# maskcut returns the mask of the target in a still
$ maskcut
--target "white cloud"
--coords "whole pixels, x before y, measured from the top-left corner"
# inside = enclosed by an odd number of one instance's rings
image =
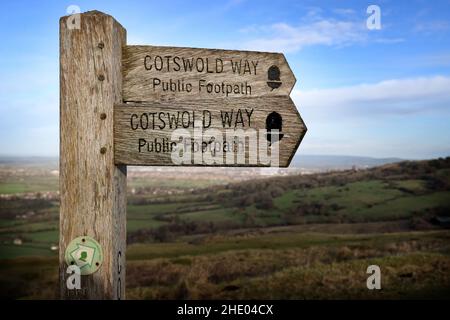
[[[445,32],[449,30],[450,28],[450,24],[448,21],[442,20],[432,20],[434,21],[421,22],[417,23],[414,28],[415,33],[416,32],[428,34],[432,34],[438,32]]]
[[[308,24],[297,26],[293,26],[286,23],[278,23],[267,26],[251,26],[240,31],[257,34],[257,38],[243,42],[242,47],[246,49],[267,51],[295,52],[307,46],[317,45],[338,46],[343,46],[355,43],[366,41],[366,31],[362,22],[342,21],[331,19],[322,19]]]
[[[365,155],[380,157],[427,158],[449,155],[449,137],[447,124],[450,120],[450,77],[435,76],[427,77],[388,80],[370,84],[362,84],[338,88],[309,90],[294,90],[291,95],[297,106],[303,119],[308,127],[308,131],[299,149],[301,153]]]
[[[275,23],[268,25],[250,25],[240,29],[240,33],[244,35],[237,45],[231,45],[239,49],[290,53],[299,51],[306,47],[319,45],[324,46],[343,47],[358,44],[364,44],[370,42],[382,44],[395,44],[406,41],[401,37],[396,37],[392,38],[381,32],[374,33],[367,29],[366,22],[366,13],[364,10],[360,12],[347,8],[336,8],[331,10],[335,17],[325,16],[322,8],[314,7],[310,7],[303,16],[299,17],[297,24],[291,24],[284,22]],[[389,25],[383,23],[383,29],[389,28]]]
[[[385,44],[395,44],[404,42],[406,40],[403,38],[378,38],[374,40],[376,43]]]
[[[450,77],[438,76],[426,77],[388,80],[379,82],[374,84],[363,84],[346,87],[328,89],[306,90],[301,90],[295,89],[292,94],[293,98],[301,109],[316,116],[330,117],[331,113],[334,116],[357,116],[370,117],[375,115],[398,114],[407,114],[423,112],[438,112],[442,113],[443,110],[450,113]]]
[[[419,62],[427,66],[432,66],[449,67],[450,65],[450,54],[448,51],[447,53],[443,53],[433,54],[427,56],[421,57]],[[415,62],[417,66],[417,61],[415,61]]]
[[[333,10],[334,13],[345,16],[348,16],[356,14],[355,10],[348,8],[337,8]]]

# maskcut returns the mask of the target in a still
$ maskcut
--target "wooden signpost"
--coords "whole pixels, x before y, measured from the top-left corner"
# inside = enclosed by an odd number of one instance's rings
[[[126,195],[126,165],[191,166],[288,166],[306,131],[306,127],[289,95],[296,81],[283,55],[278,53],[148,46],[126,46],[126,30],[112,17],[96,10],[79,15],[78,29],[70,26],[71,15],[60,19],[60,291],[62,299],[125,299]],[[88,240],[101,246],[103,261],[94,266],[92,274],[81,276],[81,288],[73,289],[68,287],[68,264],[77,264],[81,261],[86,262],[87,252],[96,249],[76,250],[71,254],[66,252],[68,247],[74,248],[87,247],[72,242]]]

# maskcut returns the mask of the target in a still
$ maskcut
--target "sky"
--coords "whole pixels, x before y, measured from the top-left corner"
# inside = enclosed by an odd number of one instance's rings
[[[59,18],[67,14],[69,6],[76,5],[83,12],[96,9],[112,15],[126,28],[128,44],[164,45],[283,52],[298,81],[290,94],[309,129],[297,154],[344,155],[422,159],[450,156],[450,0],[432,1],[373,0],[369,1],[253,1],[247,0],[209,1],[60,1],[2,1],[0,12],[0,35],[2,42],[0,49],[0,155],[39,156],[58,156],[59,150]],[[373,29],[373,11],[366,12],[370,5],[377,5],[380,11],[380,28]]]

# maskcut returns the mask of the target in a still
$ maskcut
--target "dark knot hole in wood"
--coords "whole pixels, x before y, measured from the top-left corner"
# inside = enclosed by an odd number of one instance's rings
[[[282,132],[282,124],[283,120],[280,114],[279,113],[274,111],[267,116],[266,121],[267,139],[270,144],[273,142],[278,141],[282,139],[284,135]],[[273,130],[277,130],[274,133]]]

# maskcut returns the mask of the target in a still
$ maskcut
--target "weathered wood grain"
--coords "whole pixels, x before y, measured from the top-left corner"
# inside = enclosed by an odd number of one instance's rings
[[[289,95],[296,81],[294,76],[283,54],[245,51],[152,46],[125,46],[123,54],[123,101],[138,102],[146,102],[220,98],[251,97],[285,95]],[[278,79],[277,72],[273,73],[270,81],[268,71],[273,65],[279,68],[279,81],[274,79]],[[209,87],[208,83],[219,85]],[[188,85],[192,86],[188,93]],[[229,85],[233,90],[229,93]],[[163,88],[163,83],[168,85]]]
[[[288,166],[307,129],[291,99],[286,96],[274,96],[272,97],[224,99],[205,99],[201,100],[137,104],[116,104],[114,111],[114,151],[116,164],[137,165],[157,165],[166,166],[175,165],[171,158],[171,153],[169,149],[164,152],[156,152],[145,147],[139,148],[139,138],[151,142],[156,138],[158,142],[171,141],[171,135],[176,126],[173,119],[171,129],[169,117],[180,117],[178,123],[179,127],[183,127],[181,119],[186,126],[189,133],[193,134],[192,120],[203,121],[203,110],[211,113],[211,122],[205,121],[207,129],[217,129],[224,133],[228,127],[228,121],[224,126],[222,120],[223,113],[233,111],[235,120],[231,122],[231,129],[266,129],[266,119],[269,114],[275,111],[282,117],[282,130],[283,136],[279,143],[279,164],[282,168]],[[223,166],[268,166],[261,163],[249,163],[249,157],[247,152],[245,164],[237,163],[211,164]],[[239,120],[236,127],[236,119],[242,120],[237,115],[241,109],[243,123]],[[193,163],[183,165],[209,165],[192,161]],[[142,115],[144,124],[139,123]],[[207,112],[205,119],[210,119]],[[247,114],[251,113],[250,120]],[[188,115],[191,122],[187,121]]]
[[[113,104],[122,102],[122,79],[121,75],[122,49],[126,42],[126,30],[110,16],[97,11],[81,14],[81,24],[79,29],[70,29],[67,25],[68,16],[60,18],[60,193],[61,197],[60,214],[60,291],[62,299],[111,299],[124,298],[125,288],[126,209],[126,166],[114,166],[113,147]],[[104,260],[99,270],[92,275],[82,276],[81,290],[67,290],[66,285],[66,264],[64,260],[65,249],[71,240],[82,235],[90,236],[97,240],[103,248]]]

